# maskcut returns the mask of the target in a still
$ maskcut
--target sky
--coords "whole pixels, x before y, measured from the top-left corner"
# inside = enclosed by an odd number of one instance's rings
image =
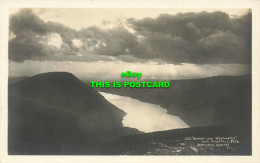
[[[19,9],[15,8],[10,10],[9,24],[9,76],[29,76],[43,72],[58,71],[67,71],[71,72],[82,79],[114,79],[120,78],[121,72],[129,70],[143,73],[142,77],[148,79],[170,79],[197,78],[220,75],[241,75],[250,73],[251,66],[251,13],[249,9],[130,9],[67,9],[61,8],[43,9],[39,8],[35,9],[27,8]]]

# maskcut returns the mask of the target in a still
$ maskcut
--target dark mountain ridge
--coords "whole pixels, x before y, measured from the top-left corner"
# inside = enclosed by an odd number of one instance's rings
[[[125,127],[122,126],[122,118],[127,114],[110,103],[94,89],[91,88],[79,80],[72,74],[64,72],[54,72],[50,73],[46,73],[27,78],[9,85],[9,142],[9,150],[12,154],[21,151],[36,152],[44,149],[36,147],[44,146],[52,152],[54,147],[50,149],[53,145],[51,142],[55,142],[55,148],[61,150],[62,147],[57,144],[66,144],[71,147],[77,146],[81,143],[87,145],[97,142],[105,141],[117,138],[121,136],[140,133],[138,130]],[[31,148],[29,144],[33,144],[35,147]],[[61,139],[66,137],[67,141]],[[20,148],[25,148],[24,150]]]

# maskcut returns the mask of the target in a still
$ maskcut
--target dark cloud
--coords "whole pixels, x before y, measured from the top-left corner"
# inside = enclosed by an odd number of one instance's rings
[[[130,33],[125,29],[121,27],[113,28],[115,29],[106,30],[102,30],[96,27],[90,27],[79,31],[80,36],[83,41],[85,48],[92,48],[91,52],[97,54],[113,56],[117,56],[121,54],[128,54],[133,52],[129,50],[135,49],[134,48],[138,45],[137,39],[135,35]]]
[[[18,62],[22,62],[25,60],[51,60],[56,57],[61,55],[77,55],[78,50],[72,43],[71,39],[77,36],[77,32],[74,30],[66,27],[61,24],[50,22],[45,22],[35,15],[31,10],[27,9],[23,9],[18,13],[10,17],[9,29],[15,37],[9,41],[9,59]],[[63,43],[59,49],[53,46],[48,45],[46,41],[47,41],[45,37],[53,33],[57,33],[61,38]]]
[[[145,58],[153,58],[155,57],[169,62],[178,63],[224,63],[251,63],[251,13],[248,14],[239,18],[230,18],[226,13],[220,12],[215,12],[211,13],[205,12],[199,13],[188,13],[173,15],[166,15],[168,14],[161,15],[155,19],[147,18],[140,20],[128,19],[128,22],[132,24],[137,33],[145,38],[144,40],[139,43],[139,47],[136,49],[134,55]]]
[[[25,60],[55,60],[90,61],[99,59],[108,61],[116,59],[123,60],[130,62],[143,62],[144,59],[155,60],[160,60],[171,63],[198,63],[202,64],[213,63],[242,63],[251,64],[251,13],[238,18],[231,18],[226,13],[220,12],[216,12],[210,13],[206,12],[194,13],[182,13],[175,15],[164,14],[154,19],[148,18],[139,20],[131,19],[127,20],[129,24],[136,32],[132,33],[122,26],[107,30],[103,30],[94,26],[77,31],[60,24],[52,22],[44,22],[30,10],[25,9],[10,17],[10,31],[16,36],[9,40],[9,59],[18,62],[22,62]],[[58,34],[61,37],[62,43],[60,47],[51,46],[46,42],[46,37],[54,33]],[[73,43],[73,39],[81,40],[82,46],[78,47]],[[104,21],[103,24],[111,23]]]

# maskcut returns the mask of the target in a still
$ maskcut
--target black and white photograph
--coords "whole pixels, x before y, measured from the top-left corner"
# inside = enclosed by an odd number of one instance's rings
[[[13,7],[8,9],[7,74],[7,132],[7,156],[105,156],[209,156],[238,156],[249,157],[253,155],[253,130],[254,122],[253,83],[254,75],[252,66],[255,61],[252,54],[254,11],[251,7],[234,8],[230,7],[192,8],[162,8],[154,6],[153,8],[130,8],[92,7],[63,8],[55,7]]]

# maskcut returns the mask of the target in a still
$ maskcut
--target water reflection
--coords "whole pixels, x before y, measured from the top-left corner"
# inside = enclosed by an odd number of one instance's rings
[[[147,103],[128,97],[111,94],[102,92],[99,93],[104,96],[108,101],[127,113],[127,114],[123,119],[122,124],[123,122],[123,126],[128,127],[135,128],[141,131],[146,132],[150,132],[166,130],[173,129],[181,128],[185,128],[189,127],[184,121],[179,118],[179,117],[167,114],[167,110],[163,108],[158,105]]]

